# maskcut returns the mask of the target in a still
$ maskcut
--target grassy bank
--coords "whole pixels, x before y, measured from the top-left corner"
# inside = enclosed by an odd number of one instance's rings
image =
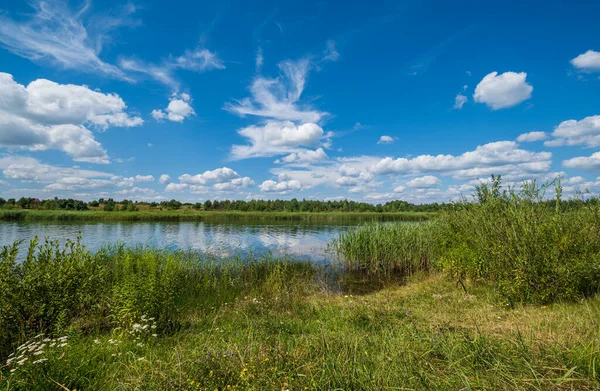
[[[590,390],[600,388],[600,377],[596,363],[600,362],[600,298],[590,298],[578,302],[540,306],[520,305],[510,308],[497,303],[493,289],[484,284],[469,285],[469,296],[440,274],[415,273],[403,284],[392,278],[365,279],[365,274],[346,273],[338,279],[308,264],[269,259],[216,263],[192,253],[167,253],[155,250],[114,248],[91,255],[75,243],[62,250],[51,244],[31,252],[21,267],[13,263],[15,249],[5,249],[1,256],[0,302],[3,336],[1,359],[0,374],[0,388],[7,390],[35,389],[120,390],[378,390],[401,389],[438,390],[476,389],[536,390],[565,389]],[[357,275],[362,282],[351,283]],[[356,295],[357,290],[370,292]]]
[[[64,211],[24,210],[15,209],[11,210],[0,210],[0,221],[218,221],[228,220],[233,221],[313,221],[317,222],[356,221],[423,221],[433,218],[437,213],[417,212],[384,213],[362,212],[320,212],[316,213],[304,212],[267,212],[197,211],[190,209],[183,211],[162,211],[158,210],[133,212],[108,212],[95,210],[91,211]]]

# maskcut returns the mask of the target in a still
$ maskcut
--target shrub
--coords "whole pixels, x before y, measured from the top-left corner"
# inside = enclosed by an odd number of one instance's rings
[[[543,200],[552,183],[540,186],[535,181],[522,183],[520,191],[502,187],[500,177],[492,178],[491,184],[481,184],[477,189],[477,203],[462,201],[455,204],[454,210],[443,215],[442,219],[445,224],[444,237],[445,248],[441,259],[442,268],[456,276],[488,281],[496,286],[501,298],[509,304],[517,302],[547,303],[559,300],[572,300],[597,293],[600,281],[600,211],[596,205],[583,205],[574,209],[566,209],[561,206],[561,188],[559,182],[555,183],[556,201],[552,203]]]

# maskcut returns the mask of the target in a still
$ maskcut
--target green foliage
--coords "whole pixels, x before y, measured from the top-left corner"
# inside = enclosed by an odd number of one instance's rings
[[[162,211],[154,209],[133,211],[117,211],[117,204],[109,200],[104,205],[104,211],[96,210],[80,212],[70,211],[38,210],[0,210],[0,221],[14,220],[37,221],[142,221],[270,221],[414,221],[424,221],[437,216],[432,213],[410,212],[392,213],[346,212],[315,213],[309,212],[248,212],[226,211],[197,211],[188,209],[179,211],[169,210]],[[135,208],[139,209],[139,203],[133,204]]]
[[[437,221],[427,223],[373,223],[362,226],[339,235],[332,243],[332,248],[347,270],[354,271],[365,271],[371,274],[392,274],[409,275],[420,270],[430,270],[431,262],[436,259],[436,254],[440,225]]]
[[[454,204],[452,209],[442,213],[434,222],[419,224],[377,224],[364,226],[341,235],[332,245],[348,269],[387,274],[392,273],[410,274],[417,270],[436,268],[459,280],[466,278],[476,282],[484,282],[495,286],[500,299],[510,305],[520,302],[541,304],[564,300],[574,300],[598,293],[600,286],[600,208],[597,202],[572,201],[561,202],[562,189],[559,182],[554,183],[555,199],[551,202],[544,198],[552,183],[540,186],[535,182],[525,182],[519,191],[502,187],[501,177],[492,177],[492,182],[478,185],[474,203],[464,199]]]
[[[454,210],[443,215],[442,219],[446,227],[444,231],[446,247],[440,266],[452,274],[490,282],[496,286],[501,298],[511,305],[517,302],[546,303],[562,300],[572,300],[597,293],[600,285],[600,210],[594,203],[574,209],[563,210],[560,199],[561,193],[560,183],[555,184],[555,205],[542,201],[551,184],[539,185],[534,182],[525,182],[519,191],[502,188],[500,177],[493,178],[490,184],[481,184],[477,189],[477,203],[463,201],[456,204]]]
[[[209,312],[243,294],[267,292],[284,298],[301,275],[305,277],[301,283],[306,286],[305,278],[314,272],[313,267],[307,264],[266,258],[220,262],[194,252],[172,252],[146,248],[129,249],[122,246],[105,248],[97,253],[90,253],[78,242],[68,241],[63,248],[56,242],[47,241],[39,247],[34,239],[24,259],[18,261],[17,244],[0,250],[0,336],[0,361],[18,344],[41,332],[53,335],[70,330],[86,333],[113,329],[117,327],[129,327],[145,315],[153,317],[163,332],[181,327],[185,313],[191,311]]]

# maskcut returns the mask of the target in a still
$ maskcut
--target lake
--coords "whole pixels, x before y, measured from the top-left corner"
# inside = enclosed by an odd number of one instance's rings
[[[256,223],[208,222],[91,222],[63,223],[33,222],[0,222],[0,246],[10,245],[17,240],[25,240],[21,245],[20,259],[24,256],[30,240],[37,236],[41,240],[47,237],[53,240],[59,240],[62,245],[67,239],[75,240],[81,233],[83,242],[89,250],[94,251],[107,244],[123,243],[129,246],[148,245],[171,250],[196,250],[209,253],[221,257],[252,254],[259,255],[271,252],[275,255],[287,255],[323,264],[330,260],[326,251],[327,243],[341,233],[361,222],[351,223],[345,222],[341,225],[326,223],[275,222],[271,223],[263,222]]]

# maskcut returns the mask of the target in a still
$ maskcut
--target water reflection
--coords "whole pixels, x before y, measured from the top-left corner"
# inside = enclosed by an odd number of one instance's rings
[[[129,246],[148,245],[172,250],[183,249],[199,250],[223,257],[252,253],[259,255],[270,251],[276,255],[288,255],[321,263],[327,261],[326,247],[331,238],[348,229],[349,225],[287,223],[263,223],[257,224],[188,222],[176,223],[153,222],[148,223],[105,222],[89,223],[39,223],[1,222],[0,227],[0,246],[9,245],[18,240],[23,240],[22,249],[26,249],[29,241],[37,235],[40,239],[47,237],[64,243],[68,239],[74,240],[81,233],[85,246],[93,251],[107,244],[123,243]]]

